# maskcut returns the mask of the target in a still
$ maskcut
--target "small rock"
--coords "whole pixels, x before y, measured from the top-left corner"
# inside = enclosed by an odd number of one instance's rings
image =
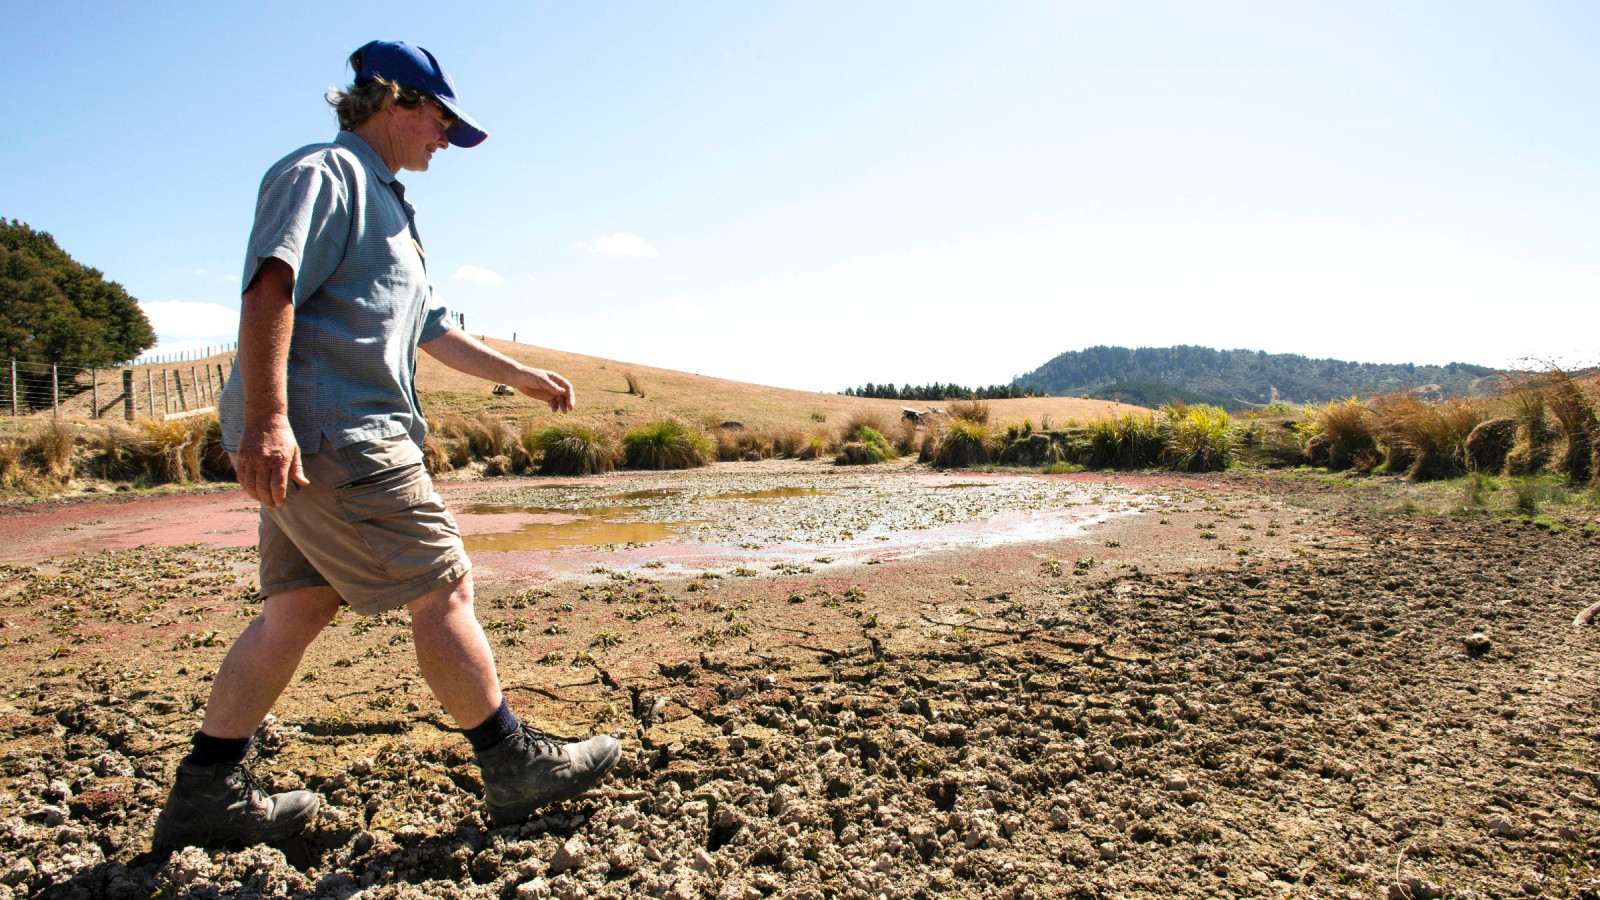
[[[1174,773],[1166,776],[1165,782],[1166,790],[1170,791],[1179,792],[1185,791],[1189,789],[1189,782],[1186,776]]]
[[[63,780],[52,780],[41,794],[44,798],[54,803],[63,803],[71,799],[73,794],[70,788]]]
[[[575,838],[567,841],[560,845],[552,856],[549,866],[550,873],[560,873],[572,869],[579,869],[584,865],[587,846],[579,839]]]
[[[550,896],[550,891],[547,883],[544,878],[537,877],[517,886],[515,893],[516,900],[544,900]]]
[[[1098,850],[1099,854],[1103,860],[1110,861],[1115,860],[1119,854],[1119,846],[1114,842],[1107,841],[1098,845]]]
[[[702,874],[710,874],[716,872],[716,860],[705,848],[697,848],[692,856],[691,865],[694,870]]]
[[[56,827],[66,822],[69,816],[68,811],[63,807],[47,805],[38,808],[32,813],[33,817],[49,827]]]
[[[639,818],[637,810],[631,806],[618,808],[612,811],[610,818],[611,823],[617,827],[626,830],[632,830],[638,826]]]
[[[1057,828],[1064,828],[1071,824],[1072,816],[1068,810],[1059,806],[1051,807],[1049,814],[1049,821],[1052,827]]]
[[[375,761],[366,757],[356,759],[351,765],[350,773],[358,777],[364,777],[371,773]]]
[[[1110,772],[1116,768],[1118,764],[1115,758],[1108,753],[1104,752],[1100,752],[1091,757],[1090,763],[1095,769],[1106,772]]]
[[[9,867],[0,873],[0,882],[9,885],[16,885],[30,881],[36,874],[36,869],[32,861],[24,857],[20,857]]]
[[[115,752],[106,752],[97,756],[90,761],[89,766],[94,773],[101,777],[131,777],[135,773],[132,765],[126,758]]]
[[[1462,640],[1468,653],[1474,656],[1482,656],[1492,648],[1492,642],[1484,632],[1475,632]]]
[[[1370,874],[1370,870],[1367,866],[1358,864],[1349,864],[1344,867],[1343,874],[1349,881],[1356,882],[1362,881],[1368,878]]]
[[[1514,839],[1521,837],[1524,833],[1523,829],[1516,827],[1506,816],[1498,815],[1490,818],[1486,824],[1490,834],[1499,837]]]

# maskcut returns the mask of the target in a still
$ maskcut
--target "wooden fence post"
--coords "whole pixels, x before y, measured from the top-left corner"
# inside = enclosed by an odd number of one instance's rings
[[[195,366],[191,366],[191,380],[196,397],[197,408],[205,405],[205,396],[200,386]]]
[[[222,365],[219,362],[216,367],[218,386],[218,393],[225,389],[226,385],[225,377]]]
[[[186,394],[181,379],[181,369],[174,369],[173,372],[177,395],[180,406],[180,411],[188,411]]]
[[[163,415],[170,415],[171,411],[171,406],[170,387],[166,378],[167,370],[163,369],[163,376],[162,394],[163,400]]]
[[[92,392],[92,418],[100,418],[100,408],[98,402],[98,369],[91,366]]]
[[[13,417],[18,416],[18,395],[17,372],[16,359],[13,357],[10,362],[11,386],[11,412]]]
[[[57,364],[52,363],[51,367],[52,381],[52,417],[59,417],[59,397],[58,374]]]
[[[134,370],[126,368],[123,372],[123,399],[124,413],[126,420],[132,422],[135,418],[136,410]]]

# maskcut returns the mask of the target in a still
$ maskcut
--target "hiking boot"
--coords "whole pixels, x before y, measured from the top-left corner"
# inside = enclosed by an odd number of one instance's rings
[[[520,728],[492,748],[477,754],[485,788],[485,800],[491,822],[497,826],[511,824],[528,818],[540,807],[577,796],[599,783],[620,758],[621,743],[609,736],[598,736],[585,741],[559,745],[548,735],[524,723]]]
[[[269,796],[243,762],[205,766],[180,761],[176,778],[166,805],[157,818],[152,846],[157,850],[234,843],[249,845],[281,840],[302,831],[315,817],[321,802],[316,794],[302,789]]]

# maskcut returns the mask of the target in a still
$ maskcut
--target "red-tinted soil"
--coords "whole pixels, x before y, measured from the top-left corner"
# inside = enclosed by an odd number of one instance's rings
[[[521,826],[493,829],[483,821],[475,765],[415,671],[404,614],[338,620],[314,646],[257,742],[255,768],[278,788],[312,786],[329,804],[314,831],[281,847],[147,854],[149,829],[227,645],[254,613],[252,505],[238,492],[31,506],[0,514],[0,665],[0,896],[205,896],[446,897],[885,897],[1570,896],[1592,890],[1600,789],[1594,676],[1600,639],[1570,621],[1589,601],[1600,552],[1591,538],[1481,518],[1433,518],[1368,512],[1323,489],[1248,477],[1049,476],[1096,489],[1079,512],[1115,513],[1063,537],[974,547],[959,522],[905,553],[841,553],[828,562],[738,544],[711,551],[687,541],[548,554],[478,553],[480,611],[517,713],[558,734],[614,733],[625,741],[625,760],[603,789]],[[869,475],[756,464],[615,481],[625,489],[672,483],[708,494],[741,477],[893,479],[1019,485],[1018,476],[937,476],[911,469]],[[484,492],[551,482],[499,480],[443,487],[453,508],[482,502]],[[888,506],[878,528],[920,502],[888,482],[857,482]],[[980,488],[947,492],[978,508]],[[821,498],[812,515],[839,514]],[[492,515],[467,529],[508,524]]]

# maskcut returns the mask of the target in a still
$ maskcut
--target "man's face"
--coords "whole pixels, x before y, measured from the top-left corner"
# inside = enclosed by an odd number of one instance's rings
[[[397,149],[399,153],[398,168],[420,172],[426,171],[435,152],[448,146],[449,115],[436,100],[426,99],[414,108],[394,107],[396,115],[394,120]]]

